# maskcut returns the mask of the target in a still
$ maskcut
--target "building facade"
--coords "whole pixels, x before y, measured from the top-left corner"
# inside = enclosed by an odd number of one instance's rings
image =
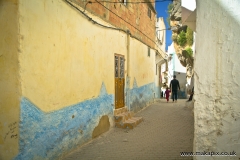
[[[166,29],[167,29],[165,24],[164,19],[163,17],[160,17],[156,19],[156,40],[157,48],[160,48],[161,52],[162,51],[164,52],[162,54],[157,56],[156,64],[157,64],[159,72],[159,77],[156,78],[160,81],[158,83],[161,88],[161,91],[162,93],[165,92],[165,88],[168,81],[168,76],[167,72],[168,68],[167,63],[167,54],[165,53],[166,41]],[[164,55],[164,59],[163,57]]]
[[[32,1],[22,0],[2,0],[0,5],[1,9],[0,15],[1,33],[3,39],[0,43],[0,85],[1,89],[0,96],[1,115],[0,120],[0,159],[56,159],[60,156],[67,153],[76,147],[83,144],[114,126],[113,119],[113,113],[116,108],[126,107],[131,111],[136,112],[147,106],[160,96],[159,73],[156,61],[162,59],[164,53],[157,46],[155,40],[155,14],[154,3],[145,3],[137,4],[122,2],[124,3],[111,3],[96,1],[90,3],[79,0]]]

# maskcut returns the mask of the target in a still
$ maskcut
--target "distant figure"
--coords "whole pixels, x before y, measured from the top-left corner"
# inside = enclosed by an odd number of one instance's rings
[[[163,91],[161,91],[161,98],[163,98]]]
[[[187,102],[192,101],[193,96],[194,92],[194,86],[193,86],[191,94]]]
[[[169,100],[170,92],[171,92],[167,86],[165,93],[165,96],[167,100],[168,103]]]
[[[178,88],[180,91],[180,87],[179,82],[176,78],[176,75],[173,76],[174,79],[172,81],[171,79],[170,86],[171,89],[173,102],[175,102],[173,101],[177,102],[177,98]]]

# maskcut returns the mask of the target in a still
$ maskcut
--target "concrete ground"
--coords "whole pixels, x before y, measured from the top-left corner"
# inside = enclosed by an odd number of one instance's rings
[[[77,149],[71,153],[62,158],[62,160],[120,160],[124,159],[133,160],[170,160],[193,159],[193,157],[181,157],[179,152],[192,152],[193,148],[193,144],[194,122],[192,112],[185,104],[187,100],[180,100],[176,103],[168,102],[167,104],[165,99],[161,99],[156,102],[138,113],[134,116],[141,116],[145,120],[132,130],[115,128],[111,128],[108,132],[93,140],[87,144]]]

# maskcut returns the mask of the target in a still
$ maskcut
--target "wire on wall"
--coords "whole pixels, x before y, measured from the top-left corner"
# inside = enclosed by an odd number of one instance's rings
[[[106,26],[102,24],[101,24],[94,20],[85,13],[85,8],[84,11],[81,10],[70,2],[69,0],[62,0],[64,1],[69,4],[69,5],[77,10],[82,14],[89,20],[93,22],[95,24],[105,28],[116,30],[121,31],[127,34],[130,34],[131,37],[139,41],[148,46],[149,46],[149,45],[142,41],[142,40],[131,34],[129,30],[126,30],[119,28],[112,27]],[[157,45],[158,44],[143,33],[143,35],[144,35]],[[157,51],[155,48],[149,47],[151,48]],[[165,59],[161,54],[159,55],[161,55],[163,59]],[[103,6],[105,7],[104,4]],[[115,14],[114,11],[113,13]],[[119,17],[118,14],[117,16]],[[122,19],[121,16],[120,18]],[[126,22],[125,19],[124,21]],[[130,22],[129,24],[131,25]],[[134,25],[133,27],[135,28]],[[136,29],[138,30],[137,27]],[[140,32],[142,33],[141,30]]]
[[[109,9],[97,0],[94,0],[97,2],[101,5],[108,10],[121,19],[133,27],[141,33],[150,40],[155,43],[155,41],[154,41],[145,34],[140,30],[133,25],[129,22],[128,22],[121,17],[111,10]]]
[[[125,3],[133,4],[146,3],[155,3],[162,2],[171,1],[171,2],[174,0],[158,0],[154,1],[148,1],[150,2],[144,1],[138,1],[132,2],[128,1],[124,2]],[[118,1],[120,2],[106,1],[97,1],[100,2],[113,3],[123,3],[123,2]],[[94,3],[98,3],[96,2],[91,2]]]
[[[63,0],[66,2],[71,6],[77,10],[81,13],[87,18],[89,18],[87,19],[93,22],[93,23],[106,28],[117,30],[121,31],[126,32],[125,30],[118,28],[111,27],[103,25],[94,20],[85,13],[85,8],[84,11],[82,11],[77,7],[67,0]]]

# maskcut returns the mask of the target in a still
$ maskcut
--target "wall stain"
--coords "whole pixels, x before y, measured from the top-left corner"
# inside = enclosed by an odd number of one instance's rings
[[[17,122],[13,122],[8,125],[8,130],[4,137],[4,141],[5,140],[9,137],[9,138],[14,139],[12,138],[17,139],[18,138],[18,134],[16,133],[17,131],[17,126],[18,128]]]
[[[220,130],[217,130],[216,134],[218,135],[216,136],[222,136],[223,134],[224,133]]]
[[[103,115],[99,121],[98,125],[94,128],[92,135],[92,138],[96,138],[97,137],[103,133],[108,131],[110,127],[110,124],[109,119],[107,115],[104,115],[104,117]]]

